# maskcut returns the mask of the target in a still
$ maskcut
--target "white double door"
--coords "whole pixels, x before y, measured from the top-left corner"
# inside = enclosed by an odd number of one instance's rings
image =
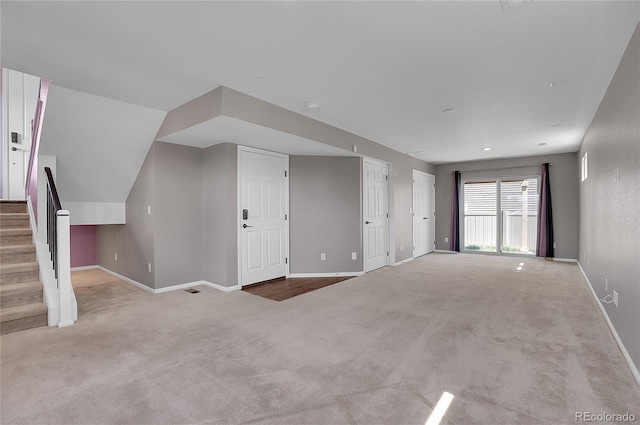
[[[240,250],[240,286],[286,276],[288,273],[288,156],[244,147],[239,147],[239,181],[240,191],[239,214]]]
[[[363,210],[364,214],[363,233],[364,263],[364,271],[367,272],[388,265],[389,255],[388,178],[388,165],[364,160],[363,165]]]
[[[435,176],[414,169],[412,177],[413,183],[413,255],[415,257],[435,251]]]

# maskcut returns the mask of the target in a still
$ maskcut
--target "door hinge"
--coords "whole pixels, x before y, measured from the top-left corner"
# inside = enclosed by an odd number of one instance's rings
[[[287,172],[285,169],[284,174],[284,176],[287,177]]]
[[[288,264],[288,258],[285,258],[285,264]]]
[[[286,213],[284,218],[286,222],[288,218],[288,216]]]
[[[386,215],[387,219],[389,216],[388,212]]]
[[[389,252],[387,251],[386,255],[389,256]]]
[[[385,180],[388,180],[388,175],[385,175]]]

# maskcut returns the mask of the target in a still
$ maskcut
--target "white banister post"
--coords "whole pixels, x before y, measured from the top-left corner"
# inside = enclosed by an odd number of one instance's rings
[[[57,213],[57,258],[59,302],[60,319],[57,327],[63,327],[73,325],[71,302],[72,302],[71,295],[70,258],[70,226],[69,211],[60,209]]]

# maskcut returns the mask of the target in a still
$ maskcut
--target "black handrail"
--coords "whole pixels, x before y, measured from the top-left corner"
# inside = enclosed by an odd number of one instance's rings
[[[50,167],[45,167],[45,171],[47,179],[47,242],[52,261],[56,280],[58,279],[58,260],[57,255],[58,251],[57,242],[57,213],[62,209],[57,190],[51,171]]]

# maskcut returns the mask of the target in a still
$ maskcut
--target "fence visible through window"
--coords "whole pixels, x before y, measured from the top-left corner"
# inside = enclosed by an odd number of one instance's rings
[[[536,249],[538,197],[538,177],[474,181],[465,181],[464,186],[464,251],[515,253],[530,255],[535,255]]]

